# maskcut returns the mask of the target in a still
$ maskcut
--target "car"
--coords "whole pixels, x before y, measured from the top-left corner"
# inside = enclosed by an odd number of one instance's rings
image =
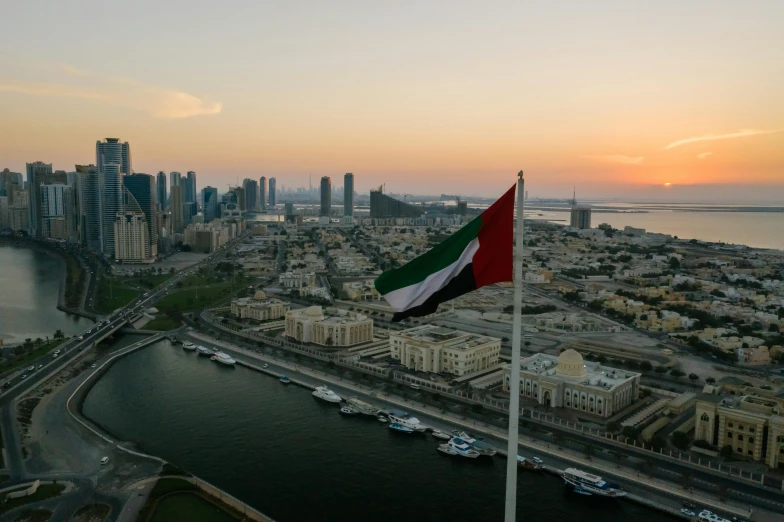
[[[96,368],[97,365],[96,364],[92,364],[91,367],[92,368]]]
[[[147,293],[144,293],[143,296],[146,297],[150,294]]]
[[[25,374],[23,374],[21,378],[22,379],[26,379],[27,375]]]
[[[43,368],[43,364],[39,364],[38,366],[38,370],[42,369]]]
[[[266,364],[263,364],[262,368],[266,369],[267,367],[268,369],[268,364],[264,363]]]
[[[29,369],[26,370],[31,371],[35,371],[35,367],[34,365],[27,368]]]
[[[88,334],[92,333],[92,329],[91,329],[86,332]]]
[[[57,358],[59,355],[58,353],[54,353],[53,356],[53,358]]]
[[[77,338],[78,341],[83,341],[84,339],[84,337],[82,336],[80,336],[78,337]]]
[[[10,386],[10,382],[6,382],[4,383],[3,383],[2,387],[4,388],[8,388]]]
[[[107,456],[103,456],[105,457],[101,458],[100,463],[102,465],[106,465],[109,461],[109,457]]]
[[[61,351],[60,349],[56,349],[54,353],[58,355],[62,352]]]

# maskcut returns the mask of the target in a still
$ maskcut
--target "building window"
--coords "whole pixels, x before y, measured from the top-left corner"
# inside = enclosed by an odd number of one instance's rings
[[[729,426],[730,428],[734,427],[733,423],[731,422],[729,422],[728,424],[728,428]]]
[[[737,438],[738,441],[743,441],[744,439],[743,435],[741,434],[739,434]]]
[[[740,447],[738,447],[737,450],[738,453],[742,453],[742,448]]]
[[[701,420],[706,422],[709,421],[709,415],[708,417],[707,413],[703,413],[702,417],[701,415]]]
[[[751,450],[747,450],[747,454],[750,456],[754,455],[753,454],[753,451]]]
[[[748,440],[749,443],[754,443],[754,437],[749,437]]]
[[[727,434],[727,438],[730,439],[734,438],[733,437],[733,433],[732,432],[728,432]]]
[[[738,428],[738,429],[742,431],[744,430],[744,426],[743,425],[739,425]]]
[[[755,428],[753,427],[749,427],[749,430],[747,430],[751,433],[755,433]]]

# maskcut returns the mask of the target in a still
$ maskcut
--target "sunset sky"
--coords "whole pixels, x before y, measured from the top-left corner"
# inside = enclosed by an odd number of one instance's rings
[[[3,3],[0,39],[0,167],[23,172],[25,161],[52,161],[56,169],[73,170],[73,165],[94,162],[94,141],[111,136],[131,142],[135,172],[197,171],[200,187],[210,183],[221,189],[243,177],[277,176],[279,185],[296,186],[329,174],[338,185],[343,172],[354,172],[358,192],[385,182],[390,192],[498,195],[514,182],[516,172],[524,168],[531,196],[568,196],[574,184],[583,197],[659,199],[686,194],[713,194],[723,200],[782,202],[784,190],[784,1],[480,1],[370,2],[150,1],[116,2],[29,0]]]

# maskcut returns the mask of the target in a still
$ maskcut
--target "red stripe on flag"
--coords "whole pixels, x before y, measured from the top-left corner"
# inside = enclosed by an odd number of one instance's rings
[[[512,281],[513,277],[513,247],[515,191],[516,185],[514,185],[499,199],[485,211],[481,214],[482,224],[478,234],[479,244],[479,249],[474,255],[472,262],[476,288],[499,282]]]

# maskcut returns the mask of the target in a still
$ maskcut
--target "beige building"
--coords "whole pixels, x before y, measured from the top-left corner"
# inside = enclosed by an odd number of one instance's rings
[[[343,290],[351,301],[380,301],[382,298],[379,292],[375,288],[373,284],[373,280],[361,281],[347,282],[343,284]]]
[[[316,285],[316,280],[315,273],[302,273],[294,271],[296,272],[288,272],[284,273],[279,276],[279,283],[282,288],[299,289],[303,287],[311,287]]]
[[[265,321],[283,318],[290,309],[290,304],[286,302],[276,299],[267,299],[266,294],[262,291],[257,291],[253,297],[240,298],[232,300],[231,305],[231,313],[240,319],[247,318],[253,319],[259,321]]]
[[[114,225],[114,249],[115,259],[119,261],[135,263],[154,261],[149,252],[148,229],[146,218],[144,213],[140,211],[126,211],[117,213]]]
[[[399,332],[390,332],[390,345],[392,357],[397,359],[409,369],[418,371],[438,373],[447,372],[460,376],[481,371],[498,363],[500,353],[501,339],[448,329],[434,325],[423,325]]]
[[[579,352],[569,348],[557,357],[552,355],[539,353],[521,360],[520,389],[521,396],[533,398],[540,404],[556,408],[564,408],[583,412],[605,418],[611,417],[633,403],[638,399],[641,374],[625,370],[606,367],[597,362],[585,362]],[[506,368],[503,383],[503,390],[509,391],[510,368]]]
[[[294,340],[305,343],[311,343],[333,347],[345,347],[373,341],[373,321],[365,315],[344,310],[330,308],[325,311],[319,306],[312,306],[286,312],[285,335]]]
[[[768,397],[759,395],[725,396],[704,393],[698,396],[696,403],[695,424],[695,440],[703,440],[719,448],[730,446],[734,455],[765,463],[769,468],[784,468],[784,394]]]

